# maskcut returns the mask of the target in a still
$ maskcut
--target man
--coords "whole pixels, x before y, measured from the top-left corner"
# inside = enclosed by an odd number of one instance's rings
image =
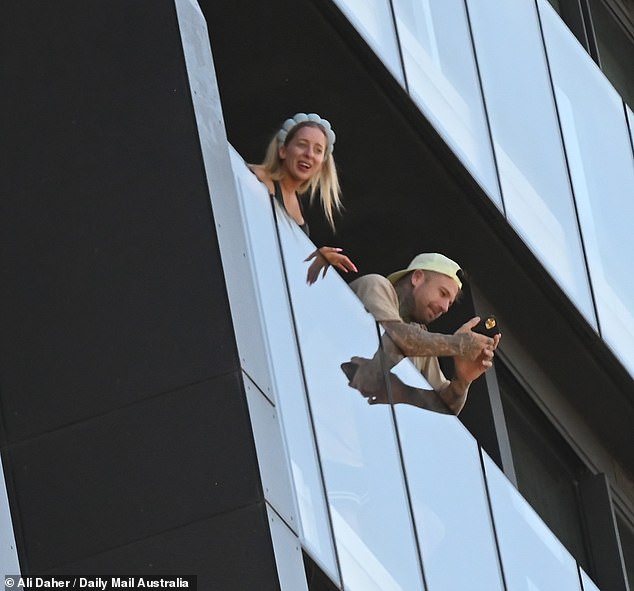
[[[424,253],[415,257],[407,268],[393,273],[386,278],[375,274],[363,276],[349,284],[366,308],[385,329],[380,349],[372,360],[356,357],[341,366],[353,386],[367,398],[370,404],[393,402],[410,404],[444,413],[458,414],[465,404],[470,384],[492,366],[494,351],[498,346],[500,334],[490,337],[472,331],[480,319],[476,317],[468,321],[452,335],[428,332],[426,325],[446,313],[462,290],[462,272],[458,264],[440,253]],[[434,389],[430,391],[409,387],[388,371],[404,357],[409,357]],[[449,381],[441,372],[438,356],[450,356],[454,358],[455,376]],[[386,388],[385,373],[390,381]]]

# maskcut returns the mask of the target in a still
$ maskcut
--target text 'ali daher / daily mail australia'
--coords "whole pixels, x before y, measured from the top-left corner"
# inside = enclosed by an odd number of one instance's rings
[[[197,590],[197,576],[160,576],[108,577],[54,576],[27,577],[17,576],[5,576],[5,591],[28,589],[98,589],[102,591],[113,589],[180,589]]]

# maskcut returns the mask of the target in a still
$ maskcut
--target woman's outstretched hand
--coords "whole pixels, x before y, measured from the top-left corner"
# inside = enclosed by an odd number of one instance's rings
[[[305,262],[313,260],[308,269],[307,274],[307,283],[311,285],[316,282],[320,274],[323,278],[330,266],[335,267],[343,272],[347,273],[350,271],[359,272],[354,264],[346,255],[342,254],[342,249],[334,247],[321,247],[309,255],[305,260]]]

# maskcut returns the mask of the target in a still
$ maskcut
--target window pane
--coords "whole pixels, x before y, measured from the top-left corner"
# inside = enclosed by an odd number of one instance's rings
[[[583,586],[583,591],[601,591],[596,585],[584,571],[580,570],[581,577]]]
[[[630,106],[634,106],[634,79],[632,75],[634,68],[634,41],[600,0],[590,0],[590,5],[595,35],[598,47],[601,68],[616,89]]]
[[[3,574],[19,574],[21,570],[19,566],[11,516],[5,484],[4,475],[1,458],[0,461],[0,564],[3,568]]]
[[[626,518],[618,512],[616,514],[618,531],[627,575],[630,587],[634,586],[634,525],[630,522]]]
[[[334,0],[335,2],[365,39],[368,44],[380,58],[399,82],[404,86],[404,80],[390,6],[389,0]]]
[[[634,218],[634,158],[622,101],[593,61],[585,53],[547,4],[543,0],[540,4],[545,38],[555,86],[557,101],[588,263],[597,305],[601,335],[628,369],[634,374],[634,275],[629,271],[634,244],[632,225]]]
[[[560,14],[561,14],[561,4],[560,0],[549,0],[550,3],[556,11]]]
[[[288,337],[293,331],[284,283],[282,263],[278,253],[277,236],[268,192],[247,167],[235,150],[230,149],[231,160],[236,182],[237,192],[248,233],[250,250],[248,255],[252,263],[257,284],[260,309],[251,309],[247,306],[233,310],[252,327],[260,325],[267,338],[266,344],[256,343],[253,352],[249,350],[251,341],[256,339],[260,330],[242,336],[240,353],[243,367],[261,390],[273,401],[281,415],[289,454],[300,520],[300,534],[303,544],[319,562],[323,569],[335,580],[339,578],[332,540],[327,508],[304,391],[304,386],[299,365],[296,343]],[[258,353],[268,349],[268,359]],[[272,374],[271,382],[267,377]]]
[[[498,362],[496,369],[518,485],[520,492],[559,538],[582,566],[588,568],[588,562],[582,527],[582,515],[577,496],[577,479],[585,470],[584,466],[546,418],[502,364]]]
[[[488,0],[468,0],[469,12],[501,181],[503,199],[509,221],[592,325],[596,325],[562,143],[534,0]]]
[[[477,74],[463,0],[394,0],[394,8],[410,94],[449,144],[496,203],[501,207],[501,200]]]
[[[313,285],[306,284],[307,256],[316,249],[295,223],[276,206],[283,254],[311,411],[344,586],[351,591],[419,591],[422,587],[422,577],[391,412],[388,405],[370,406],[360,393],[348,386],[348,380],[340,365],[355,356],[372,358],[379,344],[376,322],[341,278],[333,270]]]
[[[508,589],[515,591],[580,591],[580,582],[575,561],[562,545],[489,457],[484,455],[485,471],[491,499],[493,515]]]
[[[409,483],[426,578],[430,589],[440,589],[501,591],[503,588],[477,443],[455,416],[440,414],[399,403],[395,408],[403,452],[406,474]],[[425,388],[430,387],[408,381],[413,386]],[[421,374],[412,366],[412,373]]]

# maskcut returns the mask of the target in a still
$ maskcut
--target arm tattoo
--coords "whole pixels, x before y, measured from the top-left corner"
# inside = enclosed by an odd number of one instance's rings
[[[384,322],[384,328],[390,337],[405,356],[451,356],[464,355],[465,343],[460,335],[447,335],[429,332],[420,325],[412,323]]]

